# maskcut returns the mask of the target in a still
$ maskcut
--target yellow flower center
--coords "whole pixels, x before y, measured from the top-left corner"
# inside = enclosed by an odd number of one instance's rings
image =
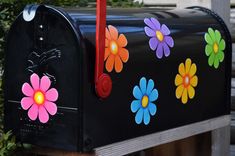
[[[36,104],[41,105],[43,104],[45,100],[45,96],[44,95],[41,91],[37,91],[34,95],[34,100]]]
[[[148,96],[143,96],[142,101],[142,107],[146,108],[148,106],[148,102],[149,100]]]
[[[187,74],[184,78],[184,84],[185,88],[189,86],[190,82],[190,78]]]
[[[214,43],[213,48],[214,52],[217,53],[218,53],[219,48],[217,43]]]
[[[118,46],[116,42],[114,41],[113,40],[110,44],[110,49],[113,54],[116,55],[118,51]]]
[[[162,33],[160,31],[156,31],[156,36],[159,41],[163,41],[164,37]]]

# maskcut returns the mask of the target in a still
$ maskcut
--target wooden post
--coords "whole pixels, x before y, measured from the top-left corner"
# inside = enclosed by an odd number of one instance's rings
[[[226,135],[225,134],[221,134],[227,131],[222,129],[230,124],[230,119],[231,121],[230,115],[224,115],[226,116],[222,116],[215,118],[211,119],[200,122],[194,123],[180,127],[179,127],[172,129],[143,136],[136,138],[135,138],[121,142],[115,143],[101,147],[95,149],[96,155],[99,156],[119,156],[129,154],[134,152],[143,150],[161,145],[193,136],[207,132],[212,131],[212,135],[211,137],[213,142],[212,147],[214,151],[212,152],[216,152],[214,149],[222,153],[224,151],[225,154],[221,154],[220,156],[228,156],[225,151],[229,151],[227,149],[230,141],[229,140],[229,133],[228,131]],[[224,139],[223,141],[219,140],[216,136],[220,136],[221,135],[220,139]],[[218,146],[221,146],[221,148],[214,148]],[[222,136],[227,136],[224,138]],[[224,145],[219,145],[220,143]],[[218,156],[216,155],[211,155],[214,156]],[[210,149],[207,150],[211,151]]]
[[[177,8],[185,8],[191,6],[200,6],[208,8],[213,10],[214,11],[224,20],[230,30],[230,0],[177,0]]]
[[[227,127],[220,128],[212,131],[211,137],[212,141],[211,144],[212,142],[212,156],[228,156],[231,154],[229,153],[230,147],[230,126],[225,126]]]

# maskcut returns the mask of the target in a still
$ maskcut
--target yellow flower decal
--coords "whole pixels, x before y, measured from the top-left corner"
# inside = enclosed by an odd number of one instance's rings
[[[197,67],[195,63],[192,63],[191,59],[188,58],[185,62],[185,64],[183,63],[180,64],[178,70],[179,74],[176,75],[175,80],[175,85],[177,86],[175,94],[176,94],[177,99],[179,99],[181,98],[182,103],[185,104],[188,102],[188,97],[191,99],[193,99],[195,95],[195,91],[194,87],[196,87],[198,83],[198,77],[195,75],[197,70]]]

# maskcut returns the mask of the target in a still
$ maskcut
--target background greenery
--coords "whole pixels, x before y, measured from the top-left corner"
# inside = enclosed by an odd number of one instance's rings
[[[18,14],[22,11],[26,4],[35,3],[41,3],[51,5],[67,7],[70,6],[77,7],[81,7],[94,6],[96,1],[97,0],[0,0],[0,87],[0,140],[0,156],[16,155],[14,153],[18,146],[19,147],[23,147],[16,144],[15,139],[11,132],[4,133],[3,130],[3,121],[4,113],[3,100],[2,79],[4,59],[4,55],[5,39],[12,23]],[[112,7],[141,7],[142,5],[137,2],[133,2],[133,0],[107,0],[107,4]],[[91,4],[93,5],[88,5]]]

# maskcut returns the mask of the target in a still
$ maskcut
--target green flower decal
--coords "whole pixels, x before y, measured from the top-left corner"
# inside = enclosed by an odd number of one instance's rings
[[[209,28],[208,31],[209,32],[205,34],[205,39],[207,43],[206,47],[205,48],[205,52],[208,57],[209,55],[208,63],[211,67],[213,64],[216,69],[219,67],[219,63],[223,61],[224,59],[224,55],[225,45],[226,47],[224,39],[221,38],[221,35],[219,31],[218,30],[214,30],[211,28]]]

